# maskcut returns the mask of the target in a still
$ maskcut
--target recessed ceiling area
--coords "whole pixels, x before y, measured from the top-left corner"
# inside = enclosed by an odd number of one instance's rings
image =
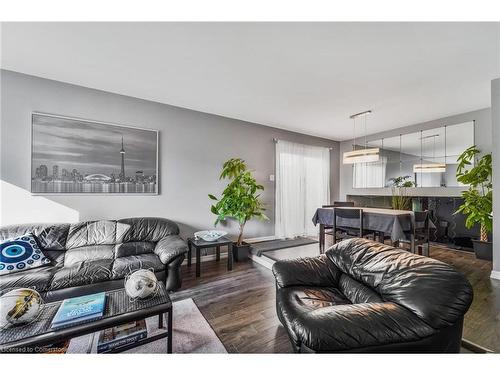
[[[490,106],[490,81],[500,76],[499,23],[109,23],[3,23],[1,37],[1,68],[121,94],[337,140],[352,139],[351,114],[372,109],[366,132],[370,134]]]

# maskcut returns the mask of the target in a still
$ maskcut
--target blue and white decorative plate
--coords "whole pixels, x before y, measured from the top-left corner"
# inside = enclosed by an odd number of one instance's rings
[[[31,234],[27,234],[16,238],[6,240],[0,243],[0,275],[3,275],[43,266],[51,263],[50,259],[45,256],[39,247],[33,235]]]

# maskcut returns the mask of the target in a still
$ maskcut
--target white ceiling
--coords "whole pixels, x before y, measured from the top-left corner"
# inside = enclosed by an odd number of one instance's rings
[[[490,106],[490,81],[500,76],[499,23],[146,23],[3,23],[2,27],[1,68],[164,103],[338,140],[352,139],[352,124],[348,115],[368,109],[374,110],[368,121],[368,134]]]

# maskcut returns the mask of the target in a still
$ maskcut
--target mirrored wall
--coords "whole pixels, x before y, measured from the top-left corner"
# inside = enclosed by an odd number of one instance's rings
[[[394,178],[408,176],[406,180],[412,182],[415,187],[456,187],[461,185],[456,178],[457,158],[463,151],[474,144],[474,121],[447,126],[370,141],[366,146],[380,149],[380,160],[376,162],[353,164],[353,188],[379,188],[392,186]],[[356,149],[365,147],[357,144]]]

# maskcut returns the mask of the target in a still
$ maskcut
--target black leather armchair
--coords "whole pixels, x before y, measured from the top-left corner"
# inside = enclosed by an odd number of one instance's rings
[[[473,294],[471,286],[464,276],[451,267],[441,262],[368,240],[356,238],[339,242],[319,257],[275,262],[273,269],[277,285],[276,300],[278,317],[287,331],[295,351],[300,352],[459,352],[462,332],[463,317],[472,302]]]
[[[126,218],[128,219],[91,221],[69,224],[25,224],[0,227],[0,240],[16,237],[27,233],[33,233],[37,238],[44,253],[52,262],[50,266],[42,267],[0,276],[0,290],[24,287],[33,288],[40,292],[46,301],[56,300],[123,287],[125,276],[136,269],[145,268],[154,270],[157,278],[165,283],[167,290],[172,291],[181,288],[181,265],[187,252],[187,244],[180,238],[178,225],[172,221],[161,218]]]

